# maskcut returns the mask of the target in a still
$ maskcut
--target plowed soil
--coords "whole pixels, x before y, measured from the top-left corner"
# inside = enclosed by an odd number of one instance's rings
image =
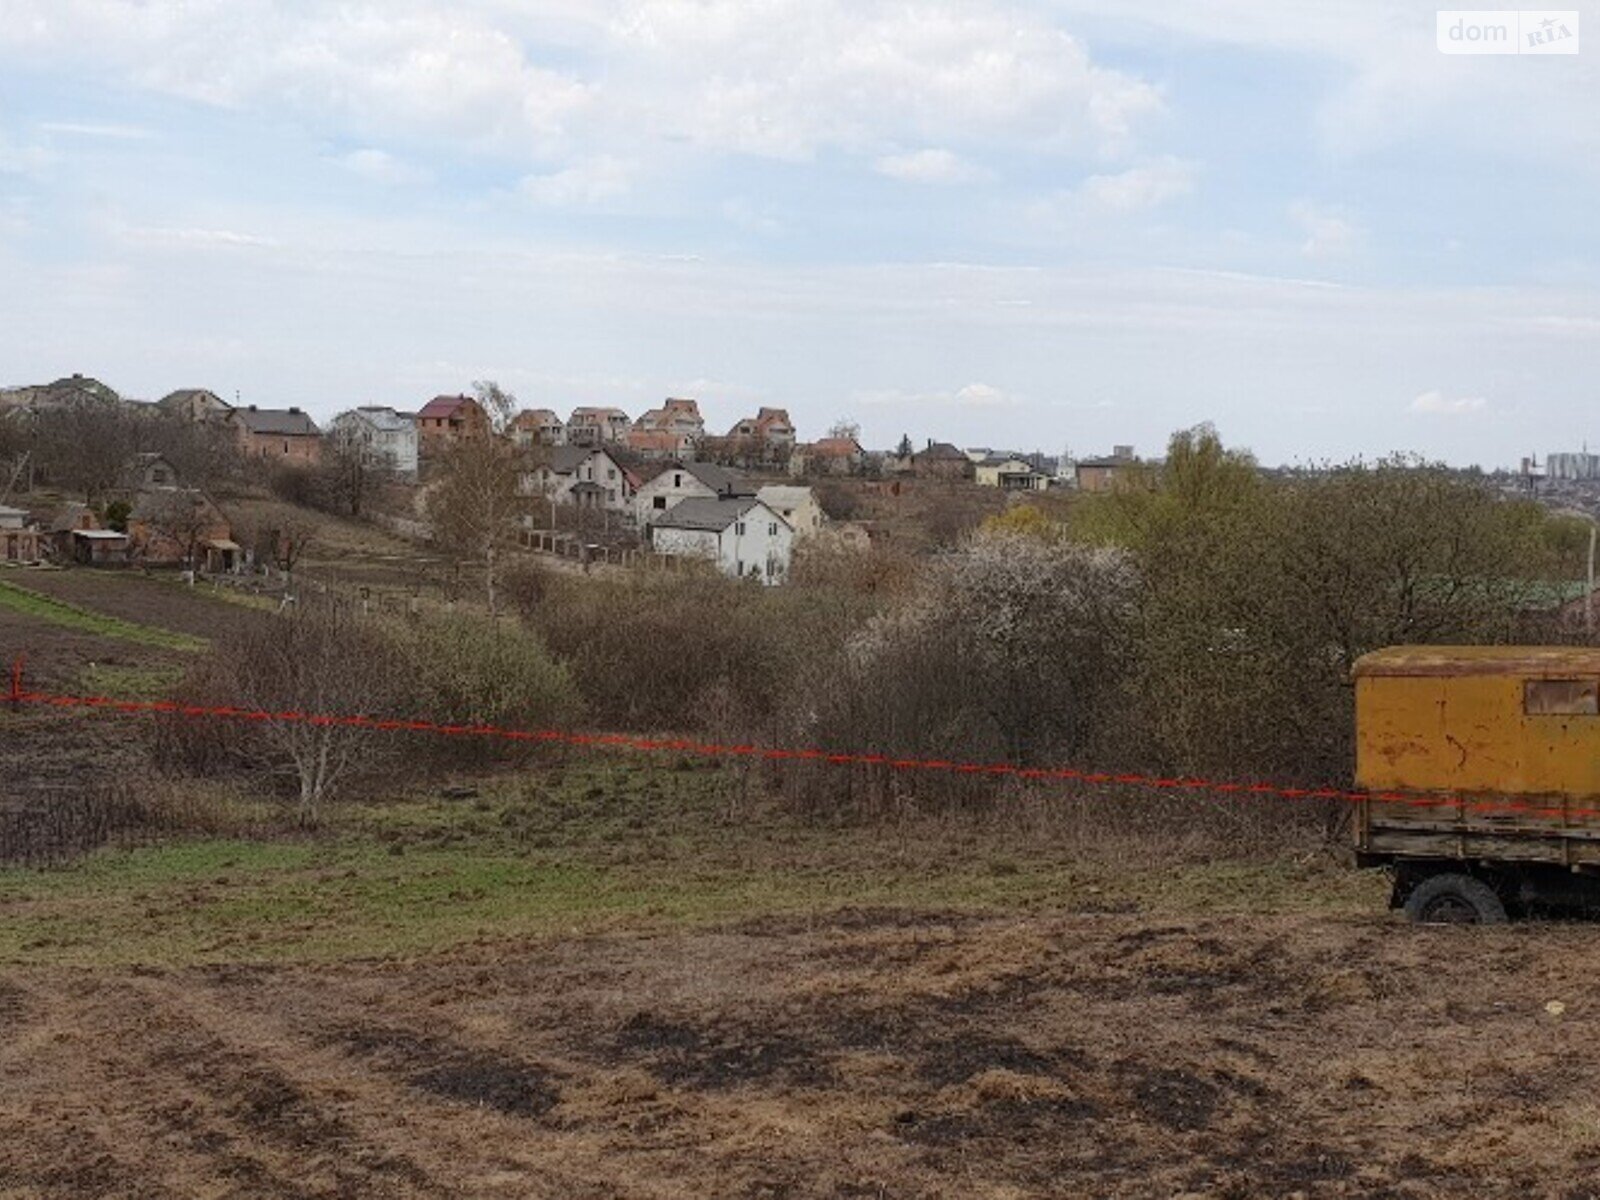
[[[765,919],[717,929],[481,946],[433,959],[336,965],[123,970],[9,969],[0,976],[0,1194],[11,1196],[595,1197],[1272,1196],[1590,1196],[1600,1178],[1600,1079],[1594,982],[1600,963],[1593,926],[1530,925],[1501,931],[1412,929],[1389,918],[1249,917],[1167,920],[1135,915],[967,916],[882,910],[809,921]]]

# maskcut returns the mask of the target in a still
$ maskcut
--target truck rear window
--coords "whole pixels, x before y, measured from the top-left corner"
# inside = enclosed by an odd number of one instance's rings
[[[1553,679],[1524,681],[1524,712],[1529,715],[1600,715],[1600,680]]]

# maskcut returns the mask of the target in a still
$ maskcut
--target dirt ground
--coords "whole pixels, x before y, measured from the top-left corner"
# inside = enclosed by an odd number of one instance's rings
[[[857,910],[822,921],[758,920],[707,931],[480,946],[438,959],[333,966],[107,970],[9,969],[0,978],[0,1196],[1018,1197],[1023,1196],[1593,1196],[1600,1176],[1600,1081],[1593,982],[1600,960],[1589,925],[1419,931],[1386,918],[1273,917],[1164,921],[1124,914],[995,917]]]

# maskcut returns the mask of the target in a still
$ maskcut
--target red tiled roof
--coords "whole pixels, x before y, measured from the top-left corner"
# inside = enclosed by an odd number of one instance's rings
[[[821,457],[834,457],[841,458],[858,456],[865,453],[855,439],[846,437],[822,438],[809,448],[809,453]]]
[[[419,419],[447,419],[456,415],[461,408],[471,402],[469,397],[459,395],[455,396],[438,396],[428,402],[418,413]]]

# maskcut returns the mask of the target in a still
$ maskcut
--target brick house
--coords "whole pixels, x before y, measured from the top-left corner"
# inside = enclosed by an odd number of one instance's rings
[[[27,511],[7,506],[0,506],[0,560],[8,562],[36,562],[42,557],[42,538],[40,532],[30,521]]]
[[[566,425],[556,413],[549,409],[534,409],[520,411],[510,424],[509,432],[518,446],[562,446],[566,444]]]
[[[856,439],[851,437],[829,437],[808,445],[797,447],[789,461],[790,473],[796,475],[830,475],[839,476],[860,474],[864,470],[867,460],[867,454]]]
[[[693,456],[704,436],[704,422],[695,399],[668,398],[661,408],[649,410],[641,415],[627,435],[626,446],[644,458],[685,458]]]
[[[624,441],[633,423],[624,410],[613,407],[579,406],[574,409],[566,427],[566,444],[573,446],[590,446],[609,445]]]
[[[911,471],[916,478],[951,480],[974,480],[976,472],[975,464],[966,453],[949,443],[930,441],[924,449],[911,455]]]
[[[250,405],[231,410],[224,419],[236,432],[241,451],[247,458],[266,459],[304,465],[316,464],[321,458],[321,432],[310,417],[296,406],[283,410],[263,409]]]
[[[431,400],[417,413],[416,421],[420,450],[423,454],[436,453],[463,436],[487,434],[490,425],[488,415],[476,399],[465,395],[448,396],[440,395]]]

